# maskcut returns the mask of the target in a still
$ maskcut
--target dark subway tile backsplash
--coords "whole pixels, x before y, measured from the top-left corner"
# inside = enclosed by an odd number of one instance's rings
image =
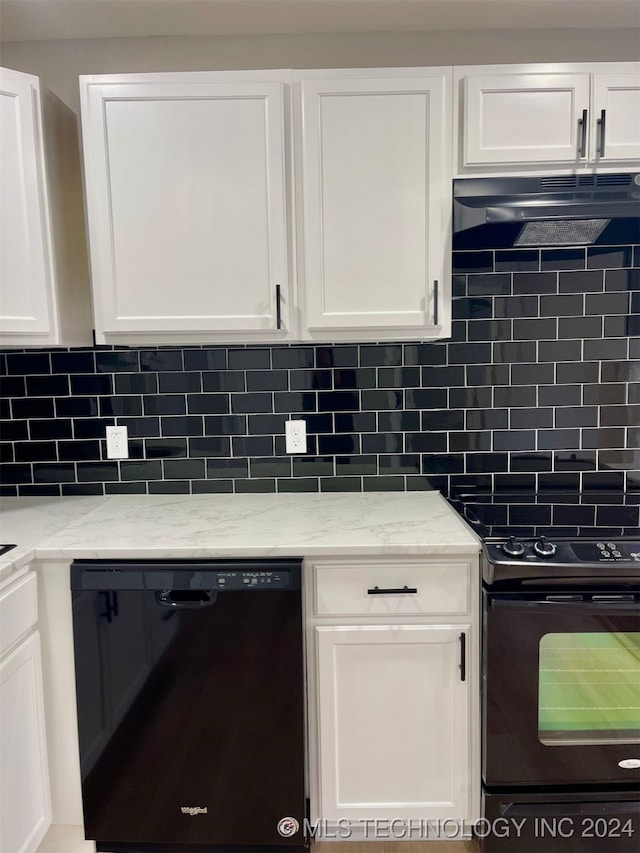
[[[549,270],[584,270],[586,265],[586,254],[585,249],[581,248],[571,249],[543,249],[541,253],[541,269],[546,271]]]
[[[588,293],[595,292],[599,293],[603,291],[603,271],[581,271],[565,271],[559,273],[559,294],[572,293]],[[624,272],[616,270],[615,272]]]
[[[453,251],[453,273],[472,273],[493,272],[494,268],[494,253],[491,251]]]
[[[22,353],[9,351],[6,355],[6,374],[22,376],[29,375],[51,373],[51,354],[47,353],[33,352]]]
[[[122,371],[129,372],[137,372],[140,368],[140,353],[136,351],[131,352],[127,351],[118,351],[108,352],[100,351],[95,354],[96,369],[98,373],[113,373]]]
[[[29,397],[44,397],[69,396],[69,377],[65,375],[48,375],[44,376],[26,376],[26,395]],[[5,380],[3,393],[7,393],[6,387],[14,377]]]
[[[366,344],[276,346],[100,347],[93,350],[9,351],[0,354],[0,474],[3,494],[14,495],[355,491],[484,488],[640,488],[638,449],[640,418],[640,269],[640,245],[599,248],[454,251],[453,330],[451,341]],[[105,427],[116,423],[129,427],[130,459],[119,461],[106,459]],[[308,455],[286,455],[283,424],[290,417],[307,420]],[[593,524],[588,506],[580,517],[568,506],[554,522],[571,526]]]
[[[514,273],[513,280],[513,294],[556,294],[558,291],[558,276],[556,273],[544,272],[529,272],[525,273]]]
[[[608,246],[606,247],[591,247],[587,249],[587,269],[593,269],[627,268],[633,266],[633,249],[629,246]]]
[[[54,400],[45,398],[36,398],[32,399],[24,398],[15,398],[11,400],[11,407],[12,417],[18,419],[26,419],[33,420],[39,418],[54,418]]]
[[[35,440],[69,439],[82,437],[76,424],[76,431],[74,437],[74,425],[71,420],[58,418],[58,419],[49,420],[17,421],[9,422],[9,426],[17,426],[20,438]],[[6,439],[10,438],[9,434],[5,435],[4,426],[0,431],[0,441]],[[114,421],[106,420],[110,424]],[[6,433],[10,433],[9,428]]]

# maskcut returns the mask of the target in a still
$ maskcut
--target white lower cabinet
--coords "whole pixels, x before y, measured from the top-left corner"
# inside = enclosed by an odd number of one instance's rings
[[[319,736],[319,760],[322,783],[320,806],[322,817],[330,821],[367,818],[460,818],[468,813],[468,691],[459,669],[461,648],[460,635],[467,635],[471,626],[412,625],[317,626]]]
[[[51,808],[45,730],[40,639],[36,626],[37,608],[35,573],[29,572],[0,593],[0,618],[2,626],[2,647],[0,651],[0,850],[4,853],[34,853],[51,823]]]
[[[468,559],[410,559],[315,561],[307,566],[309,710],[309,766],[312,821],[324,828],[348,824],[355,838],[368,821],[400,821],[407,827],[423,821],[458,821],[461,837],[465,826],[479,817],[479,727],[477,555],[470,555]]]

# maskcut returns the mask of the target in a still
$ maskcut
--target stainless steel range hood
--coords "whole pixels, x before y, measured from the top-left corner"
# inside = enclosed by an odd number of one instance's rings
[[[562,247],[626,244],[640,241],[640,174],[622,174],[527,177],[464,178],[453,180],[454,209],[453,213],[454,249],[555,246]]]

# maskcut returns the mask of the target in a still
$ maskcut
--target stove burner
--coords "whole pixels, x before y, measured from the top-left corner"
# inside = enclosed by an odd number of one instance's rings
[[[620,538],[640,539],[640,491],[626,493],[613,490],[607,491],[598,490],[578,492],[549,490],[538,492],[497,492],[470,491],[452,496],[449,501],[481,537],[498,536],[508,539],[536,539],[542,536],[553,540],[572,538],[595,538],[606,545]],[[550,557],[546,546],[541,543],[539,555]]]

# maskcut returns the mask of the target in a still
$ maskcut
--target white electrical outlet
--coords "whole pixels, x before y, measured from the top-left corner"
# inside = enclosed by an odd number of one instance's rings
[[[126,426],[106,426],[106,432],[107,454],[108,459],[129,459],[128,442],[128,430]]]
[[[302,419],[290,420],[285,422],[285,440],[286,452],[292,454],[307,454],[306,420]]]

